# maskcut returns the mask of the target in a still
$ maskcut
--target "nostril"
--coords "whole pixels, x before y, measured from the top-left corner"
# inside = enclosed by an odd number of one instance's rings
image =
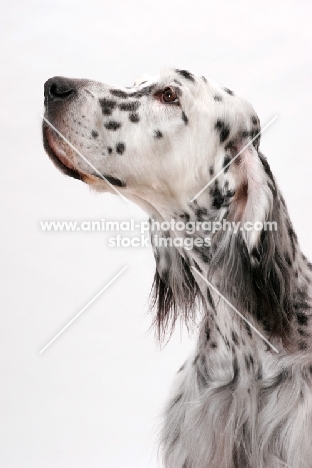
[[[62,101],[68,99],[74,94],[76,94],[77,88],[77,80],[70,79],[63,77],[54,77],[47,80],[44,86],[45,104],[47,105],[48,102],[58,101]]]
[[[63,99],[67,98],[69,96],[74,93],[74,89],[66,85],[59,85],[55,83],[52,83],[49,90],[49,93],[52,98],[56,98]]]

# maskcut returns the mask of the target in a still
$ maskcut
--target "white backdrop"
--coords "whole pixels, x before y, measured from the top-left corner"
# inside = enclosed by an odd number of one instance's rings
[[[154,271],[152,252],[148,248],[132,249],[112,249],[107,246],[107,237],[99,233],[45,233],[40,230],[39,220],[130,219],[147,219],[143,212],[113,195],[94,195],[82,182],[66,177],[56,170],[42,149],[40,115],[43,110],[43,82],[53,75],[84,77],[127,86],[142,73],[156,74],[161,67],[171,66],[193,70],[222,83],[251,101],[264,124],[277,113],[279,117],[262,137],[262,148],[284,193],[295,226],[305,253],[312,258],[310,205],[312,168],[311,159],[311,9],[308,0],[219,1],[195,0],[188,2],[159,0],[153,3],[141,0],[74,1],[12,0],[8,3],[2,0],[1,27],[1,180],[1,315],[0,338],[1,377],[0,390],[0,466],[7,468],[81,468],[159,468],[156,448],[160,414],[174,374],[193,346],[193,339],[177,332],[167,346],[161,351],[149,329],[152,320],[148,315],[148,297]],[[126,264],[129,269],[40,356],[40,349]]]

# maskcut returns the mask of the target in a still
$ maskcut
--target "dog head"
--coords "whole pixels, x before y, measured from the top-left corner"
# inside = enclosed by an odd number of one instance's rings
[[[126,197],[134,201],[151,214],[160,213],[164,218],[179,205],[191,199],[242,146],[259,132],[259,121],[252,107],[228,89],[185,70],[166,70],[155,78],[145,77],[132,88],[120,88],[88,80],[77,80],[58,77],[49,79],[45,84],[45,120],[43,124],[44,147],[57,167],[68,175],[83,180],[96,190],[115,192],[115,188]],[[252,145],[257,148],[259,141],[257,137]],[[232,185],[236,184],[235,180],[231,180]]]

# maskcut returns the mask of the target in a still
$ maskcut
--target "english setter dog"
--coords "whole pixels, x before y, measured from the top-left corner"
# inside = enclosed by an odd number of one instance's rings
[[[197,320],[199,332],[195,351],[178,372],[173,392],[165,411],[161,440],[163,463],[166,468],[312,468],[312,338],[311,299],[312,266],[301,251],[282,196],[266,159],[259,150],[260,122],[252,106],[230,90],[186,70],[166,70],[156,78],[149,78],[129,88],[116,87],[92,81],[54,77],[45,82],[45,115],[43,125],[44,147],[55,165],[66,174],[85,182],[99,192],[118,192],[137,204],[149,214],[151,222],[176,222],[176,229],[151,234],[156,263],[153,299],[156,326],[160,335],[171,332],[177,319],[181,318],[189,324]],[[194,240],[192,248],[186,248],[184,243],[168,244],[155,241],[173,239],[178,236]],[[190,235],[184,230],[177,232],[178,222],[196,223],[196,232]],[[239,222],[240,229],[212,229],[215,223],[225,223],[226,227]],[[263,229],[267,222],[275,223],[278,229]]]

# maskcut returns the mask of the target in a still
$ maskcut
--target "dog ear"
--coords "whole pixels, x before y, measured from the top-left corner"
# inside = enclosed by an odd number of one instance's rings
[[[295,235],[290,222],[286,207],[277,187],[266,158],[251,145],[247,146],[241,141],[239,146],[235,150],[241,151],[240,156],[233,163],[231,173],[234,177],[236,188],[235,195],[229,209],[227,220],[241,222],[241,228],[236,234],[230,231],[217,233],[212,240],[210,272],[211,278],[216,271],[221,271],[221,279],[220,290],[240,311],[250,313],[262,326],[269,335],[279,337],[287,346],[290,329],[290,323],[294,314],[293,305],[294,287],[292,279],[293,271],[291,266],[296,254],[294,244]],[[292,233],[292,241],[288,232]],[[231,281],[226,280],[231,277]]]
[[[257,150],[258,142],[251,142],[250,137],[245,138],[242,131],[243,136],[230,143],[227,148],[227,151],[234,160],[231,166],[231,173],[235,181],[235,195],[231,204],[228,216],[229,221],[240,222],[242,227],[242,234],[249,252],[258,245],[263,225],[270,219],[273,206],[273,191],[276,191],[275,182],[269,179]]]

